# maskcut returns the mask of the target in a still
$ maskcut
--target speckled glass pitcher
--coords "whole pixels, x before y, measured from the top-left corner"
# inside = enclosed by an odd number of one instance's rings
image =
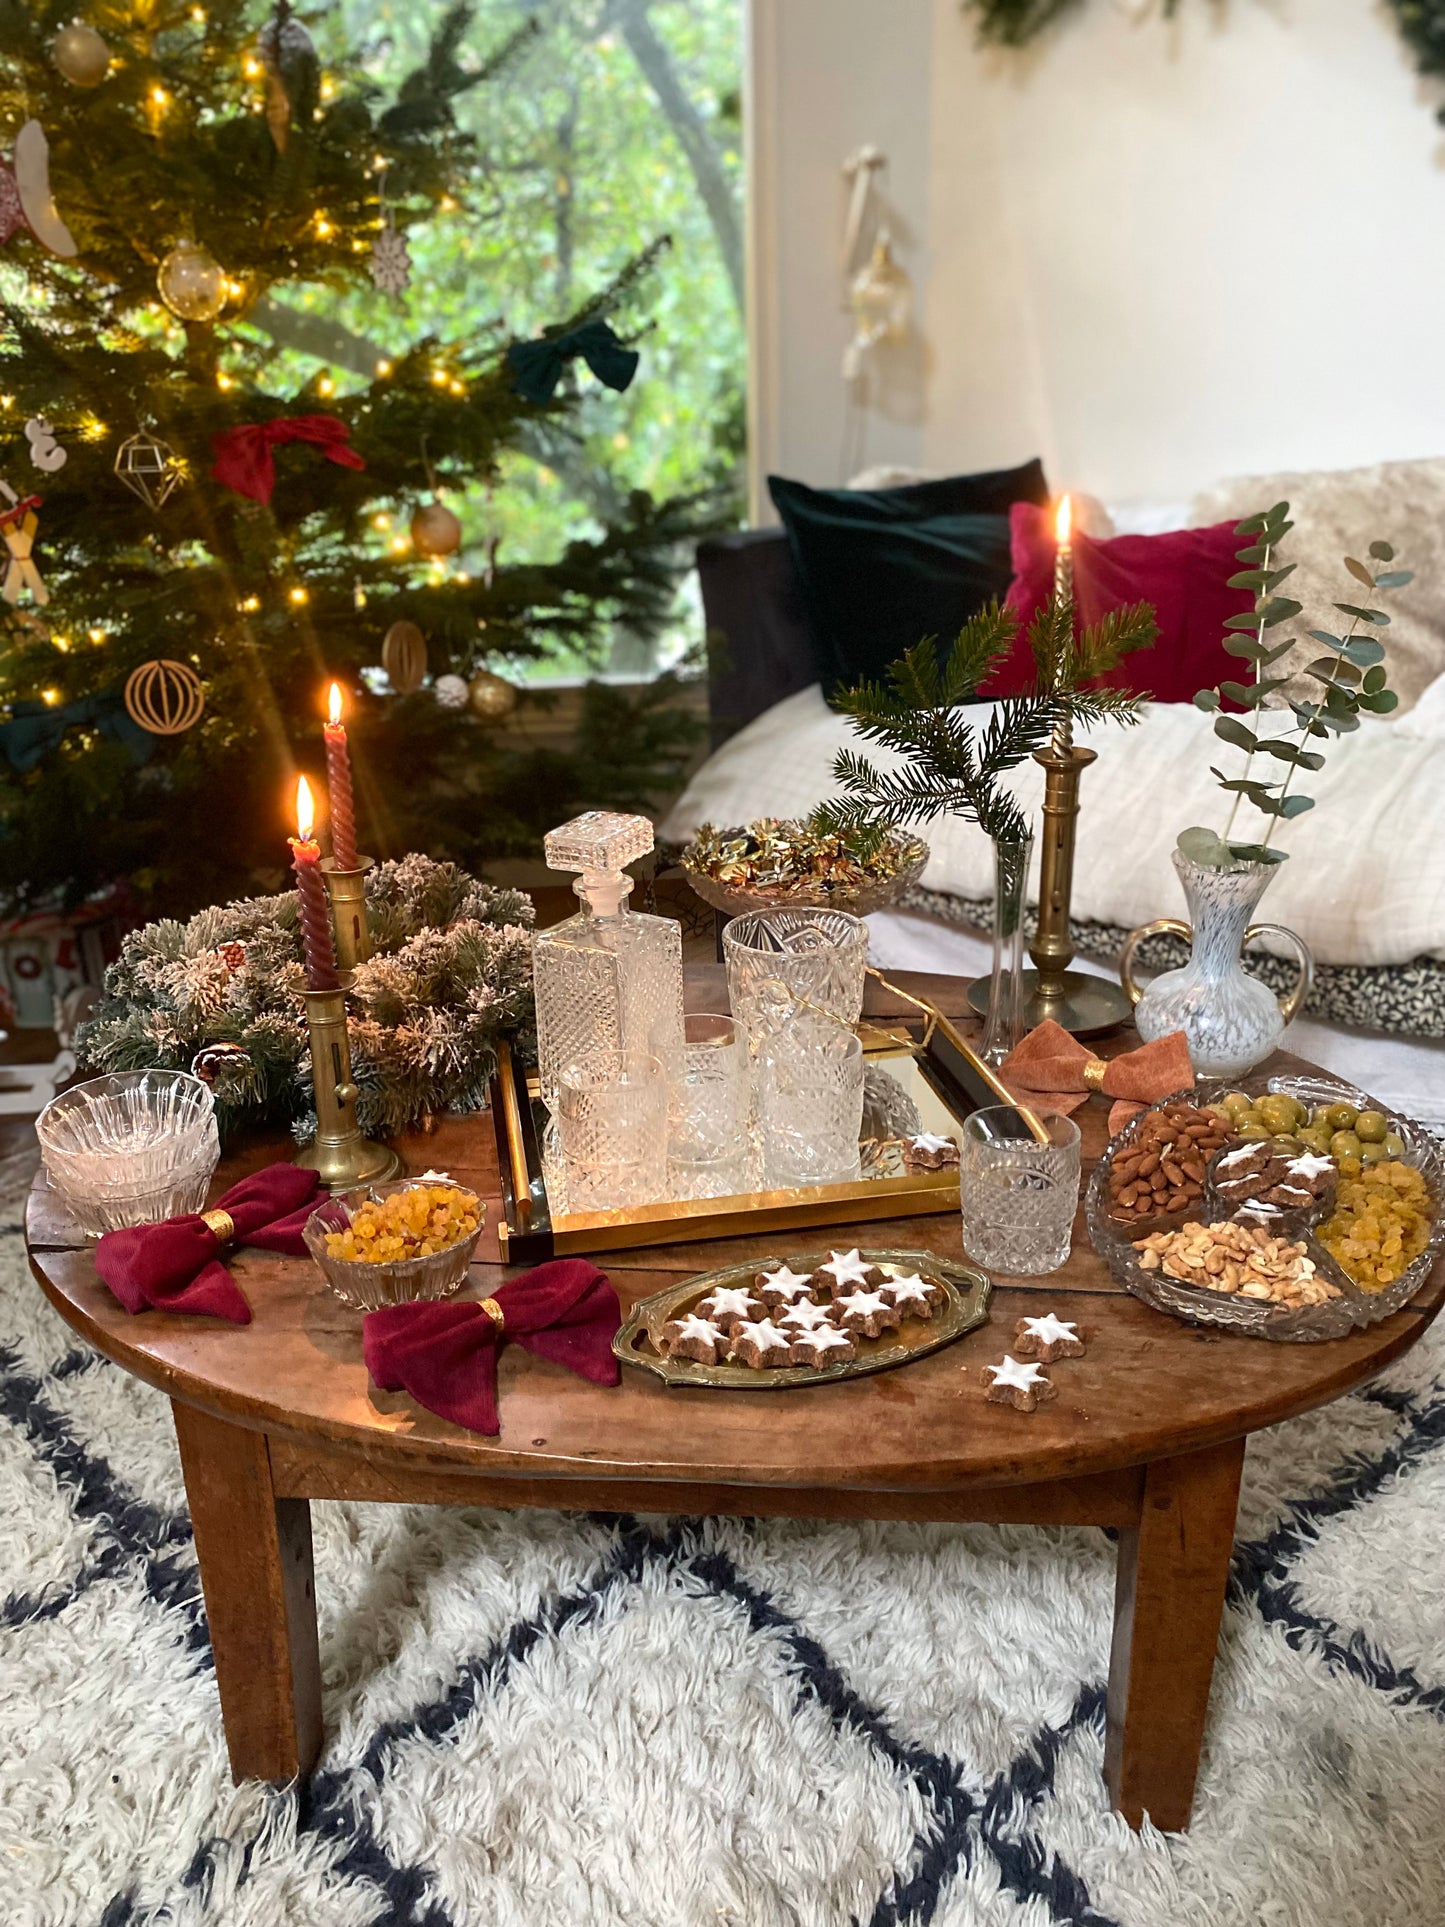
[[[1313,982],[1313,957],[1301,937],[1281,925],[1249,923],[1251,916],[1277,866],[1255,862],[1222,869],[1199,866],[1176,850],[1172,857],[1189,905],[1191,923],[1172,918],[1159,919],[1131,932],[1120,958],[1120,978],[1133,1005],[1139,1035],[1148,1042],[1182,1028],[1197,1077],[1238,1077],[1268,1056],[1279,1044],[1286,1027],[1302,1007]],[[1301,976],[1288,998],[1281,999],[1243,969],[1242,954],[1246,943],[1266,932],[1283,940],[1297,952]],[[1191,957],[1182,968],[1163,972],[1142,991],[1133,978],[1132,963],[1139,944],[1147,937],[1166,931],[1192,942]]]

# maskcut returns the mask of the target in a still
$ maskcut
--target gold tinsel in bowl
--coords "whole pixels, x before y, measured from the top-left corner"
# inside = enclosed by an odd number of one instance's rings
[[[797,819],[760,818],[745,826],[722,828],[703,823],[681,861],[695,892],[714,909],[734,913],[780,905],[829,907],[860,915],[887,906],[919,879],[929,857],[928,845],[911,832],[895,826],[882,831],[819,832]]]

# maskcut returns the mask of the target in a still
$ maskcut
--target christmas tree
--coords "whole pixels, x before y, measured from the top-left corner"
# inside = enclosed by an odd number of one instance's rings
[[[363,850],[393,857],[413,848],[470,865],[503,851],[535,851],[542,828],[586,805],[637,806],[680,752],[664,689],[633,699],[600,685],[588,695],[576,755],[518,747],[503,719],[513,691],[487,667],[563,651],[595,656],[615,625],[643,634],[665,621],[694,537],[721,516],[717,493],[663,503],[620,490],[615,518],[547,563],[511,564],[488,537],[485,494],[506,452],[542,431],[564,442],[582,394],[631,379],[660,247],[649,250],[537,340],[512,344],[500,319],[451,342],[429,338],[380,356],[369,378],[302,358],[274,325],[287,289],[399,288],[408,273],[407,228],[466,203],[483,163],[453,107],[473,87],[501,84],[529,31],[469,63],[464,6],[442,15],[423,64],[383,99],[357,60],[321,64],[306,26],[283,0],[270,12],[244,0],[93,0],[78,22],[70,0],[0,0],[0,137],[14,157],[0,166],[0,479],[7,557],[0,645],[0,896],[15,902],[129,879],[149,912],[176,911],[282,882],[289,797],[298,768],[317,776],[327,683],[344,689]]]

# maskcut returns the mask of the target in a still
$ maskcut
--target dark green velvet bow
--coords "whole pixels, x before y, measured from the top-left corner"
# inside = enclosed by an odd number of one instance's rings
[[[514,390],[533,403],[542,404],[552,399],[567,361],[580,356],[602,383],[619,392],[626,390],[635,376],[640,358],[637,352],[626,347],[606,321],[594,320],[550,338],[515,342],[508,348],[506,360],[514,375]]]
[[[108,690],[58,707],[34,701],[20,701],[14,705],[12,719],[0,725],[0,751],[18,775],[35,767],[49,751],[57,747],[70,727],[91,724],[102,736],[126,747],[134,764],[143,764],[154,750],[155,740],[151,733],[135,723],[126,710],[120,690]]]

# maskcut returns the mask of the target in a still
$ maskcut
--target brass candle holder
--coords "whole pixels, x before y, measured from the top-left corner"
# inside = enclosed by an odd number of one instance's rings
[[[340,971],[350,971],[358,963],[370,958],[372,951],[365,892],[365,878],[374,861],[366,856],[357,856],[356,867],[347,869],[338,867],[334,857],[321,858],[320,866],[331,900],[336,961]]]
[[[317,1129],[314,1141],[299,1152],[294,1161],[300,1166],[317,1170],[327,1188],[334,1192],[398,1176],[403,1168],[399,1155],[389,1147],[364,1137],[358,1128],[356,1110],[357,1088],[352,1078],[343,984],[332,990],[305,990],[312,1062]]]

